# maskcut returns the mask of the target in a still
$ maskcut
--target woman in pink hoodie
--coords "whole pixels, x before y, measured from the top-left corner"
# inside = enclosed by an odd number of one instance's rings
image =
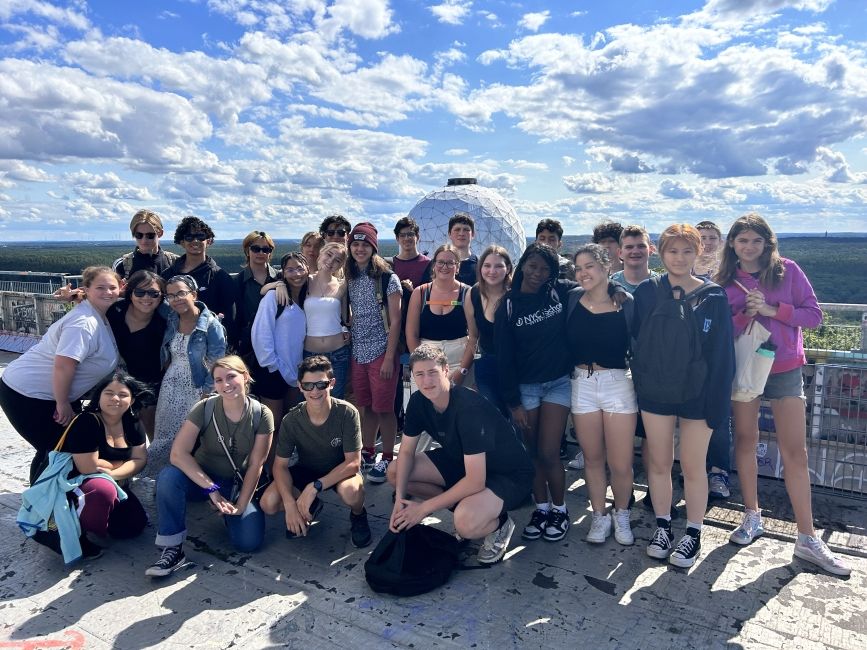
[[[758,417],[761,397],[770,400],[778,444],[785,468],[785,483],[799,530],[794,555],[837,575],[849,575],[850,569],[814,534],[806,441],[805,396],[803,390],[802,366],[806,363],[801,327],[814,328],[821,324],[822,316],[812,285],[796,263],[779,255],[777,238],[765,220],[757,214],[747,214],[736,220],[729,231],[716,282],[725,288],[731,308],[735,336],[741,335],[753,319],[759,322],[770,332],[769,342],[776,346],[776,356],[762,396],[747,402],[732,402],[735,433],[735,453],[740,485],[746,511],[741,525],[729,536],[732,543],[746,546],[763,533],[757,490],[757,467],[755,451],[758,440]]]

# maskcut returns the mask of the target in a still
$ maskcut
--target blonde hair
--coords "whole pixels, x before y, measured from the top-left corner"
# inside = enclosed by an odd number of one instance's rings
[[[158,214],[146,209],[142,209],[134,214],[130,222],[130,231],[133,236],[135,236],[135,229],[137,225],[144,223],[150,225],[154,230],[158,237],[162,237],[164,233],[163,225],[161,219]]]
[[[117,282],[120,283],[121,279],[119,275],[112,269],[106,266],[92,266],[85,268],[82,272],[82,283],[84,287],[89,287],[95,281],[97,277],[103,274],[106,274],[114,277]]]
[[[227,355],[218,359],[214,362],[210,372],[211,376],[214,377],[214,372],[218,367],[228,370],[232,370],[245,376],[245,385],[248,391],[253,382],[250,371],[244,361],[238,355]]]
[[[246,262],[245,267],[249,262],[249,247],[258,239],[264,239],[270,247],[274,250],[276,249],[276,245],[272,237],[263,231],[252,231],[242,240],[242,246]]]
[[[687,223],[669,225],[661,234],[658,241],[657,246],[660,257],[662,257],[667,247],[674,241],[678,239],[684,240],[688,244],[694,247],[698,255],[702,252],[701,236],[697,228]]]

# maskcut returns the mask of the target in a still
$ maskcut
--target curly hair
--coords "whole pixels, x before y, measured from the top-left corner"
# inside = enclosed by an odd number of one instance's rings
[[[207,223],[195,216],[188,216],[183,218],[176,228],[174,235],[174,243],[180,245],[185,235],[192,233],[194,231],[198,231],[204,233],[212,243],[215,238],[215,234]]]
[[[624,227],[618,222],[606,221],[595,226],[593,230],[592,242],[597,244],[608,238],[612,239],[616,242],[620,242],[620,237]]]

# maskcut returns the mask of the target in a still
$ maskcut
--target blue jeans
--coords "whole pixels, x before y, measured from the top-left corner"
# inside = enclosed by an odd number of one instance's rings
[[[187,501],[204,501],[208,498],[200,487],[191,480],[179,469],[169,464],[160,473],[157,480],[156,501],[158,516],[158,532],[155,543],[160,547],[182,545],[187,533],[185,520]],[[252,504],[242,515],[225,515],[224,519],[232,545],[240,552],[251,552],[257,550],[264,540],[265,526],[265,516],[256,504]],[[210,477],[221,486],[220,493],[228,500],[232,489],[232,478],[218,477],[203,468]]]
[[[509,410],[502,398],[499,386],[499,374],[497,357],[493,355],[482,355],[474,361],[473,368],[474,368],[476,387],[478,392],[494,404],[508,420],[511,416]]]
[[[334,351],[322,353],[304,350],[303,355],[304,359],[311,356],[323,356],[329,359],[332,365],[334,373],[335,383],[334,387],[331,392],[332,396],[340,399],[344,398],[349,373],[350,361],[350,345],[346,345]]]

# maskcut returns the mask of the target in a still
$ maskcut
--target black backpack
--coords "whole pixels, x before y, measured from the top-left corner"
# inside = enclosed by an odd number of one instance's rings
[[[395,533],[388,531],[365,563],[365,574],[367,582],[374,591],[399,596],[414,596],[428,592],[446,583],[460,563],[459,542],[450,534],[427,525],[415,525],[411,529]]]
[[[706,283],[687,295],[681,287],[670,288],[667,281],[663,284],[661,276],[649,279],[656,292],[656,305],[648,317],[642,322],[630,365],[636,392],[643,400],[665,404],[680,404],[696,398],[702,393],[707,373],[707,366],[702,353],[701,331],[690,302],[715,285]]]

